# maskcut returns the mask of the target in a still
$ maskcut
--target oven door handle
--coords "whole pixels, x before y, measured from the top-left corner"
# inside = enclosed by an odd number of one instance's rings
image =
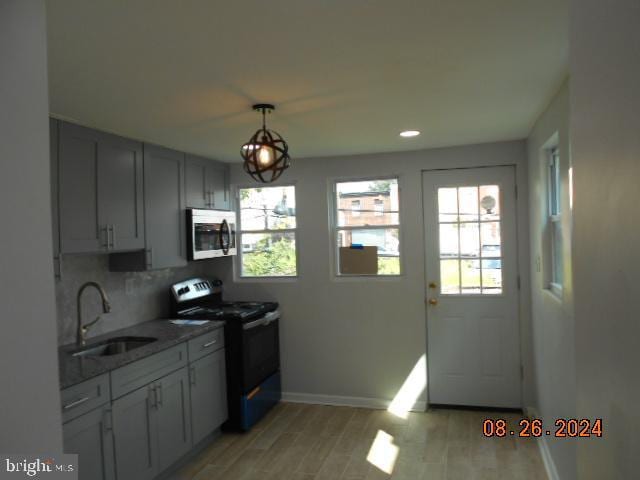
[[[242,326],[243,330],[249,330],[261,326],[267,326],[279,318],[279,315],[268,315],[270,316],[265,316],[261,318],[247,323]]]

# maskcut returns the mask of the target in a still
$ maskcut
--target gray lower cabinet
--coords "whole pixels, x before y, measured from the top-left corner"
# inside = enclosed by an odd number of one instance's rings
[[[226,210],[230,208],[229,175],[229,169],[228,165],[208,159],[187,154],[185,168],[185,190],[187,207],[196,208],[209,208],[222,209]]]
[[[203,357],[191,363],[190,368],[192,428],[194,445],[198,443],[222,424],[227,418],[226,374],[225,363],[225,350],[222,349]]]
[[[143,163],[141,143],[65,122],[59,122],[58,169],[60,241],[61,253],[72,253],[131,250],[144,248],[143,198]]]
[[[184,154],[179,152],[161,147],[144,144],[144,209],[146,246],[144,251],[111,254],[109,261],[110,271],[138,271],[183,266],[187,264],[186,251],[186,239],[184,205]]]
[[[63,425],[64,449],[65,453],[74,453],[79,455],[79,478],[90,480],[115,480],[115,472],[114,449],[111,421],[111,408],[108,404],[82,415],[68,422]]]
[[[139,480],[152,479],[158,471],[157,432],[157,422],[155,418],[157,398],[154,385],[148,385],[126,395],[112,402],[113,418],[113,426],[115,438],[115,451],[117,470],[117,479],[122,480]]]
[[[113,402],[113,425],[115,440],[117,475],[119,480],[136,480],[151,479],[164,470],[190,450],[191,446],[191,421],[189,403],[189,380],[187,367],[183,367],[159,380],[126,395]]]
[[[159,472],[163,471],[190,450],[192,445],[191,428],[191,415],[189,403],[189,378],[187,368],[182,368],[156,382],[158,394],[157,423],[159,460],[158,464]]]

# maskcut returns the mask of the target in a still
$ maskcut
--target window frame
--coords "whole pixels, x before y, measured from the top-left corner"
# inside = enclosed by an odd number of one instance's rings
[[[264,186],[257,186],[254,184],[240,184],[235,186],[235,196],[236,204],[235,209],[237,217],[236,223],[237,241],[238,250],[234,264],[234,281],[250,283],[267,281],[280,282],[296,282],[300,276],[300,247],[298,231],[299,227],[298,218],[298,205],[297,182],[289,182],[281,184],[272,184]],[[293,186],[296,209],[296,227],[283,229],[271,230],[252,230],[244,231],[242,228],[242,220],[240,195],[240,191],[245,189],[274,188],[285,188]],[[296,274],[290,275],[247,276],[243,275],[242,260],[242,237],[243,233],[250,234],[288,233],[289,232],[294,233],[295,239]]]
[[[367,176],[336,177],[328,179],[329,237],[331,257],[331,276],[334,281],[397,281],[405,275],[404,256],[404,238],[401,193],[402,176],[398,174],[391,174],[387,175]],[[372,229],[392,229],[397,227],[398,235],[399,274],[341,274],[339,268],[340,259],[338,245],[338,231]],[[398,225],[391,224],[367,226],[338,226],[338,216],[337,183],[363,182],[380,181],[383,180],[396,180],[398,187]]]
[[[562,218],[562,180],[560,150],[558,145],[552,145],[546,149],[547,176],[546,180],[547,186],[547,215],[549,226],[549,247],[548,251],[549,259],[549,271],[547,288],[558,297],[562,297],[563,289],[563,278],[557,275],[558,269],[563,269],[563,257],[562,244],[559,252],[557,248],[557,239],[563,237]]]

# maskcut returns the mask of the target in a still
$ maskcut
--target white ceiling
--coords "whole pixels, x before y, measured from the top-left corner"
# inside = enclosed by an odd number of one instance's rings
[[[270,127],[280,132],[290,144],[291,158],[403,150],[523,138],[567,74],[567,0],[227,0],[49,0],[48,11],[50,113],[94,127],[190,152],[239,162],[239,148],[259,126],[260,117],[249,108],[255,102],[275,103],[278,110],[267,119]],[[420,129],[423,135],[410,140],[397,137],[402,129]]]

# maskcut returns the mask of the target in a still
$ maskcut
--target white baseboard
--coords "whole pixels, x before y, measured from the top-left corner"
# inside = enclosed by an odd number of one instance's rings
[[[377,409],[387,409],[392,401],[389,400],[375,398],[325,395],[291,392],[282,392],[282,400],[286,402],[313,404],[341,406],[363,407]],[[426,401],[416,401],[410,411],[420,411],[424,412],[426,409]]]
[[[546,437],[538,437],[537,439],[538,445],[545,469],[549,480],[560,480],[558,472],[550,452],[549,449]],[[526,407],[523,409],[526,416],[530,418],[540,418],[540,415],[535,407]]]

